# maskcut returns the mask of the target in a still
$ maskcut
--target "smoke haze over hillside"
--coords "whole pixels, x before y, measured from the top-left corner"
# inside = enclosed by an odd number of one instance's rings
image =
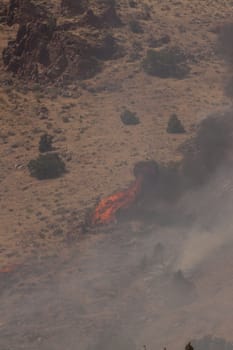
[[[38,7],[36,1],[10,1],[8,8],[3,0],[0,4],[0,20],[4,33],[0,35],[3,60],[0,64],[0,80],[5,89],[0,99],[2,105],[1,126],[1,170],[0,179],[2,187],[0,254],[8,261],[19,259],[19,264],[0,269],[0,350],[141,350],[145,344],[148,350],[182,350],[188,341],[192,341],[196,350],[232,350],[233,235],[233,112],[223,91],[224,80],[223,75],[229,72],[229,81],[226,90],[228,96],[233,96],[233,66],[232,23],[219,28],[217,20],[228,18],[232,5],[226,1],[223,14],[223,1],[113,1],[45,1]],[[68,170],[63,177],[53,180],[38,181],[28,175],[27,163],[38,156],[38,141],[45,134],[54,142],[48,152],[57,151],[64,161]],[[102,199],[116,191],[125,194],[121,187],[138,177],[145,167],[151,169],[138,185],[140,194],[131,186],[132,200],[117,209],[115,222],[102,226],[83,212],[94,212],[97,196]],[[167,134],[166,123],[175,112],[184,126],[181,135]],[[176,79],[180,67],[172,60],[180,53],[186,68],[184,79]],[[149,66],[157,63],[163,73],[152,76],[142,69],[146,59]],[[123,122],[122,111],[127,111],[131,118],[131,125]],[[219,30],[218,47],[216,51],[216,35]],[[221,62],[215,51],[226,60]],[[168,65],[172,75],[167,74]]]
[[[203,134],[203,127],[194,144],[201,134],[209,144],[205,144],[204,151],[211,145],[207,158],[200,153],[196,156],[196,145],[190,155],[204,170],[201,182],[186,181],[184,187],[179,190],[176,199],[171,202],[161,192],[159,198],[143,202],[150,214],[150,221],[141,216],[122,221],[95,236],[89,238],[80,250],[74,252],[73,258],[64,264],[52,264],[52,272],[43,283],[38,284],[29,273],[25,283],[19,283],[17,288],[25,292],[12,300],[10,291],[6,290],[2,295],[0,336],[3,348],[8,349],[16,342],[20,344],[18,349],[68,350],[106,350],[128,350],[140,348],[146,343],[152,348],[161,348],[165,345],[174,350],[179,349],[187,340],[211,334],[231,339],[231,329],[230,325],[233,320],[229,292],[232,287],[232,274],[231,253],[233,245],[232,225],[233,199],[233,168],[231,157],[232,112],[222,115],[217,122],[225,126],[227,132],[218,133],[218,143],[223,145],[219,157],[212,157],[211,152],[216,152],[214,135],[216,128],[211,129],[211,116],[208,123],[207,134]],[[188,178],[181,165],[178,170],[176,182],[179,176]],[[212,120],[215,127],[216,116]],[[198,180],[200,174],[197,168]]]

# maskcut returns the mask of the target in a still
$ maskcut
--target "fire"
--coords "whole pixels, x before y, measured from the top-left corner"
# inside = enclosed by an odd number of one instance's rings
[[[11,265],[6,265],[1,268],[0,269],[0,273],[10,273],[14,271],[18,265],[17,264],[13,264]]]
[[[100,201],[95,210],[91,221],[92,225],[101,224],[106,224],[115,221],[115,216],[118,210],[128,208],[135,200],[137,196],[141,189],[142,181],[142,176],[138,176],[134,182],[132,183],[130,187],[125,190],[120,191],[106,198],[104,198]]]
[[[158,173],[158,164],[154,161],[142,161],[135,164],[134,171],[135,181],[126,189],[113,194],[108,197],[101,200],[100,201],[95,209],[91,219],[91,225],[106,224],[110,223],[115,221],[116,217],[115,216],[119,209],[126,209],[136,200],[138,195],[141,191],[146,183],[150,183],[156,181]]]

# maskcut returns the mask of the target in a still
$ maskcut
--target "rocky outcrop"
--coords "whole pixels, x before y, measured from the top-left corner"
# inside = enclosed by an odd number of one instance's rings
[[[122,24],[120,19],[117,14],[114,6],[108,6],[98,15],[96,15],[92,9],[88,9],[84,14],[80,21],[79,22],[80,25],[85,26],[91,26],[97,28],[112,27],[116,27],[121,25]]]
[[[88,7],[88,1],[86,0],[62,0],[61,3],[61,8],[63,12],[63,13],[68,14],[75,15],[84,13],[87,9]]]
[[[44,9],[38,8],[29,0],[11,0],[8,11],[8,24],[19,23],[19,28],[15,40],[9,42],[7,47],[3,51],[3,61],[8,71],[21,78],[42,83],[58,83],[56,82],[69,83],[81,79],[87,79],[92,77],[101,70],[102,61],[112,59],[116,57],[118,53],[118,46],[114,37],[106,32],[104,27],[97,31],[85,31],[85,34],[81,33],[74,34],[64,29],[64,25],[57,26],[54,17],[48,12],[44,14]],[[101,27],[101,20],[89,10],[84,18],[89,20],[83,22],[82,26],[93,24],[97,27]]]
[[[16,23],[20,24],[27,23],[33,20],[44,20],[51,16],[46,10],[46,9],[41,6],[37,5],[33,2],[29,0],[10,0],[7,9],[7,21],[6,21],[8,25],[12,25]]]

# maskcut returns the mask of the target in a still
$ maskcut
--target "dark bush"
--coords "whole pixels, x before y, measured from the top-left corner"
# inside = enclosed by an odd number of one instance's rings
[[[186,59],[185,54],[178,48],[174,47],[169,49],[167,48],[162,49],[159,51],[152,50],[148,50],[146,57],[142,62],[142,66],[145,72],[150,75],[157,76],[161,78],[174,78],[181,79],[185,77],[189,72],[189,68],[186,63]]]
[[[91,52],[97,59],[104,60],[113,59],[116,54],[118,50],[117,40],[110,34],[105,35],[102,40],[99,44],[97,43],[95,47],[91,50],[93,52]]]
[[[154,48],[158,48],[164,45],[169,43],[170,42],[170,38],[169,35],[163,35],[163,36],[159,38],[154,38],[156,37],[151,36],[148,41],[149,47]]]
[[[190,341],[185,347],[185,350],[194,350],[194,349],[192,345]]]
[[[142,51],[143,49],[141,43],[137,41],[134,41],[132,44],[132,51],[130,52],[129,59],[130,61],[134,61],[140,59],[142,56]]]
[[[85,12],[85,11],[87,8],[87,0],[62,0],[61,3],[61,8],[64,9],[65,9],[70,13],[75,15],[78,14]]]
[[[116,0],[99,0],[99,2],[105,4],[103,5],[112,6],[116,6]]]
[[[133,0],[129,0],[129,6],[132,8],[136,8],[137,6],[137,2]]]
[[[144,33],[143,32],[143,30],[139,22],[135,20],[131,20],[129,23],[129,26],[132,32],[136,34]]]
[[[140,123],[139,118],[137,117],[135,112],[132,112],[126,109],[122,112],[121,117],[122,122],[126,125],[136,125]]]
[[[175,134],[184,133],[185,131],[184,127],[181,122],[176,115],[177,114],[172,114],[169,119],[167,127],[167,132]]]
[[[35,177],[40,180],[56,178],[62,175],[65,171],[65,164],[59,156],[58,154],[54,153],[48,153],[50,154],[40,155],[37,159],[31,160],[28,164],[28,168],[31,176]]]
[[[39,152],[43,153],[46,152],[52,151],[52,141],[53,137],[50,135],[46,133],[42,135],[39,142]]]

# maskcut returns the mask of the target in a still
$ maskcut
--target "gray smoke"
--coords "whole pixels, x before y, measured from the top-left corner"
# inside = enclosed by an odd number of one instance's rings
[[[99,230],[97,235],[87,237],[78,247],[74,247],[70,258],[62,263],[59,258],[51,261],[34,261],[13,276],[1,293],[0,318],[0,348],[5,350],[9,349],[52,350],[128,350],[141,349],[145,343],[149,349],[160,349],[166,346],[172,350],[182,349],[187,341],[210,334],[232,341],[232,329],[233,315],[231,311],[231,300],[233,288],[232,272],[233,225],[232,221],[233,205],[233,181],[232,144],[233,112],[227,112],[221,115],[208,117],[200,126],[197,136],[189,145],[184,147],[184,160],[176,166],[160,167],[160,175],[156,183],[150,182],[145,188],[141,201],[131,214],[130,219],[119,221],[118,225]],[[220,350],[220,346],[213,349]]]

